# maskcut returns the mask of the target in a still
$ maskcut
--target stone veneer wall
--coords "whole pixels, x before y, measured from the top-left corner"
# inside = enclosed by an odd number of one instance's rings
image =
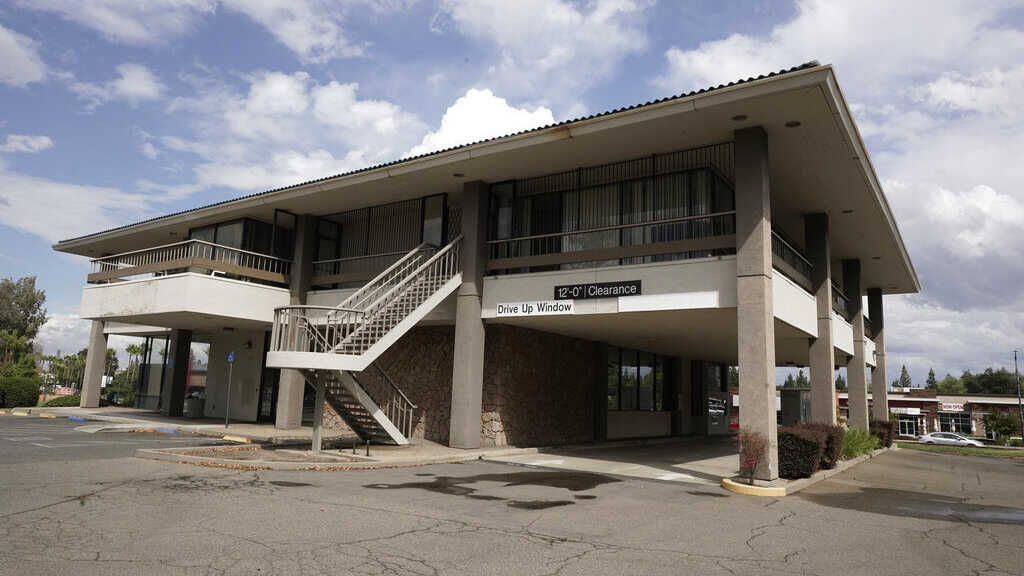
[[[594,427],[594,382],[604,368],[600,363],[599,343],[534,330],[504,325],[488,325],[486,335],[481,441],[483,446],[525,446],[571,444],[593,440]]]
[[[454,326],[416,326],[392,346],[374,363],[382,368],[395,383],[417,407],[414,415],[415,425],[411,439],[425,439],[447,445],[450,429],[451,394],[454,344]],[[359,381],[374,399],[384,397],[381,393],[387,385],[376,369],[371,367],[356,375]]]

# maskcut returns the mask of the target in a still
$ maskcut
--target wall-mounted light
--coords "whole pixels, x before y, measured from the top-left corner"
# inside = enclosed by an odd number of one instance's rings
[[[784,125],[788,128],[793,128],[801,126],[801,122],[796,120],[792,120],[791,121],[787,121]]]
[[[455,178],[461,178],[465,177],[465,174],[460,172],[456,172],[451,175]]]
[[[854,213],[854,210],[852,209],[845,209],[841,211],[843,215],[844,214],[850,214]]]
[[[748,119],[748,116],[745,114],[740,114],[732,116],[732,120],[737,121],[737,122],[744,121]]]

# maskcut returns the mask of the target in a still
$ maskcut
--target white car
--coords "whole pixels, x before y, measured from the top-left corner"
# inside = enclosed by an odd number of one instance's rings
[[[964,437],[954,433],[938,432],[935,432],[918,437],[918,442],[925,444],[949,445],[962,446],[985,446],[982,442]]]

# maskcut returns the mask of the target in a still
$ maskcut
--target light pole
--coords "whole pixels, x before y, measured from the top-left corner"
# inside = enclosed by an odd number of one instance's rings
[[[1022,403],[1021,381],[1018,369],[1018,360],[1017,362],[1018,351],[1014,350],[1015,377],[1017,385],[1018,399],[1018,414],[1020,422],[1022,442],[1024,442],[1024,403]]]

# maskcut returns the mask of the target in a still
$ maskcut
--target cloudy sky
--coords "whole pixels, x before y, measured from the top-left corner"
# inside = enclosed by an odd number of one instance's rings
[[[52,242],[144,218],[452,145],[784,68],[814,59],[835,65],[924,286],[922,295],[887,299],[890,373],[905,363],[919,383],[932,365],[939,374],[1012,363],[1012,348],[1024,346],[1024,169],[1024,113],[1018,105],[1024,82],[1024,4],[1004,2],[793,2],[484,0],[12,0],[0,4],[0,276],[36,275],[47,294],[51,320],[38,338],[49,353],[84,347],[88,326],[76,317],[87,262],[50,251]]]

